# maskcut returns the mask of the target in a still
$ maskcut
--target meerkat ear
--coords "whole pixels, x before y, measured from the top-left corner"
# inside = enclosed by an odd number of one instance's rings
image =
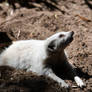
[[[48,50],[52,52],[55,52],[57,48],[57,45],[55,40],[51,41],[48,45]]]

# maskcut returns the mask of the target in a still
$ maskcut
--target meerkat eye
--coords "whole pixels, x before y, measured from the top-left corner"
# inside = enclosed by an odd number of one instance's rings
[[[60,34],[59,37],[60,38],[66,36],[64,34]]]

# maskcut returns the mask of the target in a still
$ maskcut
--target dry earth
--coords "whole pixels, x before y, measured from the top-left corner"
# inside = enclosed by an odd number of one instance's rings
[[[38,39],[44,39],[57,32],[62,31],[74,31],[75,35],[74,36],[74,40],[67,49],[67,53],[69,54],[69,62],[71,62],[75,67],[80,77],[82,78],[86,85],[86,88],[82,89],[78,88],[79,87],[68,89],[66,89],[60,88],[58,84],[52,80],[43,76],[38,76],[34,74],[30,73],[26,73],[25,71],[13,69],[13,68],[2,66],[0,68],[1,73],[0,76],[0,92],[38,92],[39,89],[39,92],[79,92],[92,92],[92,1],[90,0],[25,0],[27,2],[25,3],[21,3],[16,0],[14,0],[14,2],[8,6],[5,2],[1,2],[0,5],[0,32],[7,32],[4,38],[1,33],[0,39],[0,43],[3,43],[4,41],[3,41],[6,37],[6,35],[12,40],[31,39],[31,38]],[[66,80],[71,86],[76,85],[74,81],[67,79]],[[5,42],[6,43],[11,40],[5,40]],[[12,9],[13,10],[13,14],[11,14]],[[23,2],[24,0],[19,0]]]

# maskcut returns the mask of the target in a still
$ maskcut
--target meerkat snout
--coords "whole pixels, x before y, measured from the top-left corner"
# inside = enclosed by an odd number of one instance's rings
[[[70,32],[71,34],[72,37],[74,34],[74,32],[73,31]]]
[[[66,44],[68,44],[72,42],[73,41],[73,37],[74,33],[72,30],[69,34],[67,41],[66,39]]]

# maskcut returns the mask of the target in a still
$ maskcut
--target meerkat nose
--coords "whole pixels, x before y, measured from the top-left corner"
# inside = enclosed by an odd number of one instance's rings
[[[72,32],[71,30],[71,36],[75,35],[74,34],[73,30]]]

